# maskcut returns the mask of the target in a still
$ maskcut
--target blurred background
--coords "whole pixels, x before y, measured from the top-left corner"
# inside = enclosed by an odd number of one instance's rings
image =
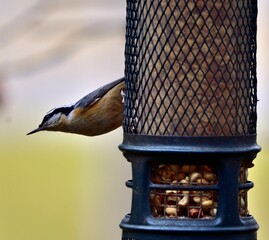
[[[122,128],[105,135],[93,138],[60,133],[41,133],[26,137],[26,133],[37,127],[46,112],[56,106],[72,103],[98,87],[124,75],[125,1],[119,0],[12,0],[6,1],[0,0],[0,137],[0,240],[60,240],[121,239],[121,231],[118,226],[124,215],[130,211],[131,193],[125,186],[125,181],[131,178],[131,168],[118,149],[118,145],[122,142]],[[249,210],[261,226],[258,235],[259,239],[269,239],[269,227],[268,223],[269,211],[268,177],[269,167],[269,135],[268,112],[269,100],[267,75],[269,75],[268,61],[269,47],[268,43],[269,1],[261,0],[259,4],[258,33],[258,96],[260,100],[258,104],[258,143],[264,148],[255,161],[255,167],[250,170],[250,180],[254,181],[255,187],[249,193]]]

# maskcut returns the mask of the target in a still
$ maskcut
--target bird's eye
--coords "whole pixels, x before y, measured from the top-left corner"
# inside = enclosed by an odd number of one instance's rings
[[[49,113],[51,114],[46,114],[48,115],[44,116],[43,120],[39,126],[39,127],[43,127],[42,126],[46,125],[46,124],[53,114]]]

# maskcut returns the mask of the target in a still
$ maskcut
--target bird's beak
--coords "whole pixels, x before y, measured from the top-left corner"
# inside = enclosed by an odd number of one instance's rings
[[[42,131],[44,129],[42,127],[38,127],[38,128],[26,134],[29,135]]]

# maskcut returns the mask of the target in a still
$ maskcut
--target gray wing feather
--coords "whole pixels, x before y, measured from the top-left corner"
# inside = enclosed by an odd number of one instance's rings
[[[81,99],[76,103],[75,102],[74,108],[84,108],[90,105],[92,105],[94,104],[111,89],[114,87],[118,84],[124,81],[124,78],[122,78],[107,84],[101,87],[90,93]]]

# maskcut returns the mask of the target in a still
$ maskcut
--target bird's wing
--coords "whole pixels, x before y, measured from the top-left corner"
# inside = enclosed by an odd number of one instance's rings
[[[96,103],[101,98],[111,89],[120,83],[124,81],[124,78],[122,78],[107,84],[101,87],[90,93],[81,99],[74,105],[74,109],[79,108],[84,108],[90,105],[92,105]]]

